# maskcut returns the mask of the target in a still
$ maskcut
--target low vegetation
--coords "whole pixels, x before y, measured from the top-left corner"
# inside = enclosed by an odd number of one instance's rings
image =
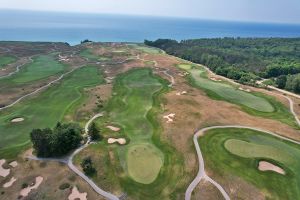
[[[88,130],[88,133],[92,141],[93,140],[102,140],[103,138],[101,134],[100,136],[100,131],[96,124],[93,122],[90,126]]]
[[[15,57],[11,56],[0,56],[0,68],[4,67],[4,66],[12,63],[16,61],[17,59]]]
[[[81,133],[82,134],[81,128],[76,124],[65,124],[57,123],[54,129],[47,128],[43,129],[33,129],[30,134],[31,141],[38,157],[56,157],[64,155],[71,151],[79,146],[82,139]]]
[[[91,158],[92,157],[86,157],[82,160],[81,165],[82,169],[86,175],[91,176],[92,176],[97,172],[93,164],[93,162]]]

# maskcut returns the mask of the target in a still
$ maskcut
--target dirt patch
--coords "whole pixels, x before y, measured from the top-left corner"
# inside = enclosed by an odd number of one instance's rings
[[[86,192],[82,193],[81,194],[76,186],[75,185],[72,189],[72,191],[70,195],[68,196],[68,200],[87,200],[87,194]]]
[[[273,164],[266,161],[260,161],[259,164],[258,169],[261,171],[273,171],[280,174],[285,175],[285,171],[281,168]]]
[[[118,139],[114,138],[109,138],[107,142],[109,143],[107,144],[112,144],[117,142],[118,143],[122,145],[126,144],[126,139],[124,138],[116,138]]]
[[[28,194],[32,191],[30,190],[34,190],[38,189],[38,188],[42,182],[43,181],[43,177],[39,176],[35,178],[35,182],[31,184],[29,184],[31,185],[27,187],[22,189],[20,192],[20,196],[24,197],[28,196]]]
[[[0,162],[0,176],[5,177],[7,177],[10,173],[10,169],[7,169],[3,168],[4,163],[5,165],[6,160],[5,159],[1,159]]]

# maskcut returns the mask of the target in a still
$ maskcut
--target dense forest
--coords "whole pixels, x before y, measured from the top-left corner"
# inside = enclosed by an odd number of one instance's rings
[[[300,79],[298,74],[300,73],[300,38],[217,38],[215,39],[203,39],[183,40],[179,42],[175,40],[163,39],[159,39],[155,41],[151,41],[145,40],[145,44],[151,46],[159,48],[165,51],[169,54],[197,63],[205,65],[218,74],[235,80],[242,83],[254,85],[256,80],[264,78],[268,79],[271,78],[277,86],[294,92],[300,92]]]

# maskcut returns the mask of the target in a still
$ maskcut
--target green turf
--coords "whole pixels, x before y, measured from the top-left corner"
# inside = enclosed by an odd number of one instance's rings
[[[17,59],[15,57],[11,56],[0,56],[0,68],[4,67],[5,65],[10,64],[16,61]]]
[[[157,48],[146,46],[142,44],[128,44],[129,47],[132,47],[138,50],[142,51],[146,53],[153,54],[157,54],[162,53],[162,50],[161,50]]]
[[[94,54],[91,49],[85,49],[80,52],[80,56],[81,56],[90,60],[95,61],[105,61],[110,60],[110,59],[106,57],[100,56]]]
[[[206,163],[206,167],[214,171],[220,178],[225,177],[229,178],[233,175],[240,177],[259,188],[269,199],[298,199],[300,192],[300,146],[283,140],[267,134],[248,129],[227,128],[223,129],[216,129],[208,131],[205,135],[199,138],[199,143]],[[287,174],[282,175],[272,171],[267,171],[263,172],[258,170],[258,165],[260,160],[264,160],[272,163],[282,168]]]
[[[81,99],[82,93],[81,91],[84,87],[93,86],[103,82],[103,79],[97,68],[90,66],[78,69],[66,77],[61,83],[54,85],[34,98],[25,100],[9,109],[0,112],[0,157],[16,156],[24,146],[29,144],[29,133],[34,128],[42,128],[54,126],[58,121],[62,120],[64,115],[72,105]],[[11,123],[10,120],[16,117],[22,117],[26,119],[22,122],[18,123]]]
[[[202,89],[212,98],[218,100],[223,100],[239,105],[242,109],[250,114],[263,117],[275,119],[294,127],[299,128],[295,121],[294,116],[290,112],[288,108],[274,98],[257,92],[247,92],[239,90],[237,86],[232,85],[225,81],[217,82],[208,79],[206,74],[206,70],[198,66],[194,66],[189,64],[179,64],[179,68],[183,69],[189,72],[191,76],[189,76],[191,84]]]

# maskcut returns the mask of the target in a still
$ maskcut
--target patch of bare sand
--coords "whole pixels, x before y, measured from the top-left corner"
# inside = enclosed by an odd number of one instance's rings
[[[29,184],[31,185],[27,187],[22,189],[20,192],[20,196],[24,197],[28,196],[28,194],[32,191],[30,190],[34,190],[38,189],[38,188],[42,182],[43,181],[43,177],[41,176],[39,176],[35,178],[35,182],[31,184]]]
[[[14,177],[12,177],[9,181],[3,184],[3,188],[8,188],[12,186],[13,184],[17,179]]]
[[[118,143],[122,145],[126,144],[126,139],[124,138],[108,138],[108,142],[107,140],[108,144],[112,144],[117,142]]]
[[[0,176],[5,177],[7,177],[10,173],[10,169],[6,169],[2,166],[5,164],[6,160],[5,159],[1,159],[0,162]]]
[[[87,194],[86,192],[82,193],[81,194],[76,186],[75,185],[72,189],[72,191],[70,195],[68,196],[68,200],[87,200]]]
[[[15,118],[11,120],[12,123],[16,123],[24,121],[24,118]]]
[[[110,125],[105,127],[115,132],[121,131],[120,130],[120,128],[113,126]]]
[[[281,168],[269,162],[265,161],[260,161],[259,164],[258,169],[261,171],[273,171],[280,174],[285,175],[285,171]]]
[[[17,161],[13,161],[9,163],[10,166],[14,168],[18,166],[18,162]]]
[[[167,121],[165,122],[170,123],[174,121],[175,120],[173,120],[175,116],[175,113],[173,113],[163,116],[164,119],[167,119]]]

